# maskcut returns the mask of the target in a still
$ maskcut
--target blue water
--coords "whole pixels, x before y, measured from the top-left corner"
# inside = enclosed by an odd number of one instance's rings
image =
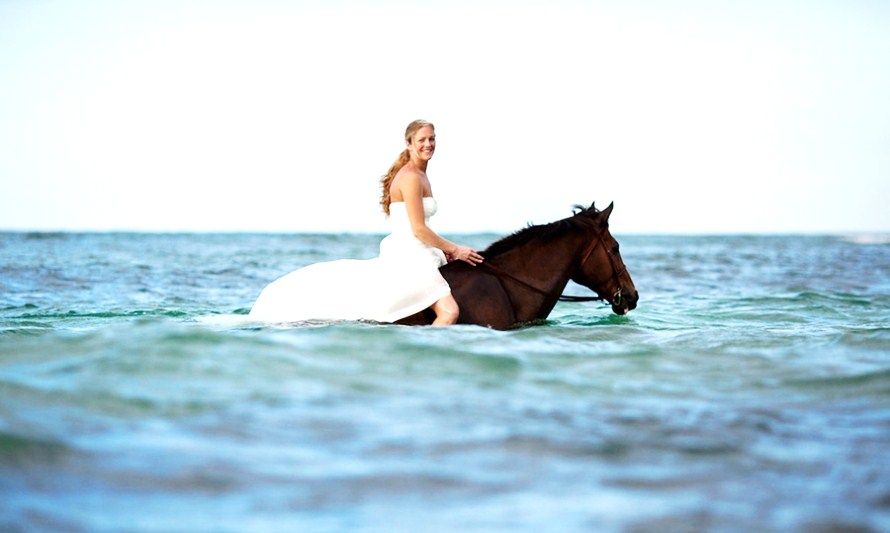
[[[183,531],[890,531],[890,239],[835,236],[618,236],[624,259],[641,295],[638,309],[621,318],[599,303],[560,303],[544,325],[504,332],[465,326],[440,329],[346,323],[291,328],[250,326],[242,319],[264,284],[293,268],[320,260],[375,255],[379,237],[364,235],[198,235],[0,233],[0,531]],[[481,249],[498,236],[469,234],[460,240]]]

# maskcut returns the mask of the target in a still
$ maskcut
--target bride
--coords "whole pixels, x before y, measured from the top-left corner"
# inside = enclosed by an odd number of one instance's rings
[[[251,320],[280,323],[314,319],[329,320],[366,320],[392,322],[429,308],[437,315],[433,325],[455,324],[459,315],[459,308],[446,281],[439,272],[439,267],[451,260],[462,260],[474,266],[482,262],[484,258],[474,250],[446,240],[430,228],[428,219],[436,213],[437,207],[426,171],[435,150],[436,142],[434,125],[421,119],[409,123],[405,133],[406,147],[382,179],[382,197],[380,202],[391,223],[392,233],[382,240],[378,258],[363,260],[346,259],[313,264],[290,273],[269,284],[261,293],[248,315]]]

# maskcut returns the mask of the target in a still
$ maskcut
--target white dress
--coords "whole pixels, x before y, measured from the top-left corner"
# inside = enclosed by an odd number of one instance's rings
[[[248,319],[272,323],[284,323],[311,320],[367,320],[383,322],[393,322],[429,307],[435,302],[450,293],[450,288],[438,269],[447,262],[442,250],[424,244],[413,235],[404,202],[393,202],[390,206],[391,233],[381,241],[379,257],[365,260],[345,259],[313,264],[292,272],[270,283],[261,293],[250,312]],[[426,196],[422,201],[427,222],[437,209],[436,200]]]

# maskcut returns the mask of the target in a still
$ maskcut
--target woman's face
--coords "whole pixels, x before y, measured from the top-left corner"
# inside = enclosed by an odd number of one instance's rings
[[[425,126],[416,131],[412,139],[407,144],[410,151],[423,161],[428,161],[432,156],[435,150],[436,142],[434,130],[432,126]]]

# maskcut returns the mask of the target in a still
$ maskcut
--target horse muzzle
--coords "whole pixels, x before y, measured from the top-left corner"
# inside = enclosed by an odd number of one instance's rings
[[[627,291],[620,288],[611,296],[613,297],[609,300],[614,314],[623,315],[636,308],[639,297],[637,290]]]

